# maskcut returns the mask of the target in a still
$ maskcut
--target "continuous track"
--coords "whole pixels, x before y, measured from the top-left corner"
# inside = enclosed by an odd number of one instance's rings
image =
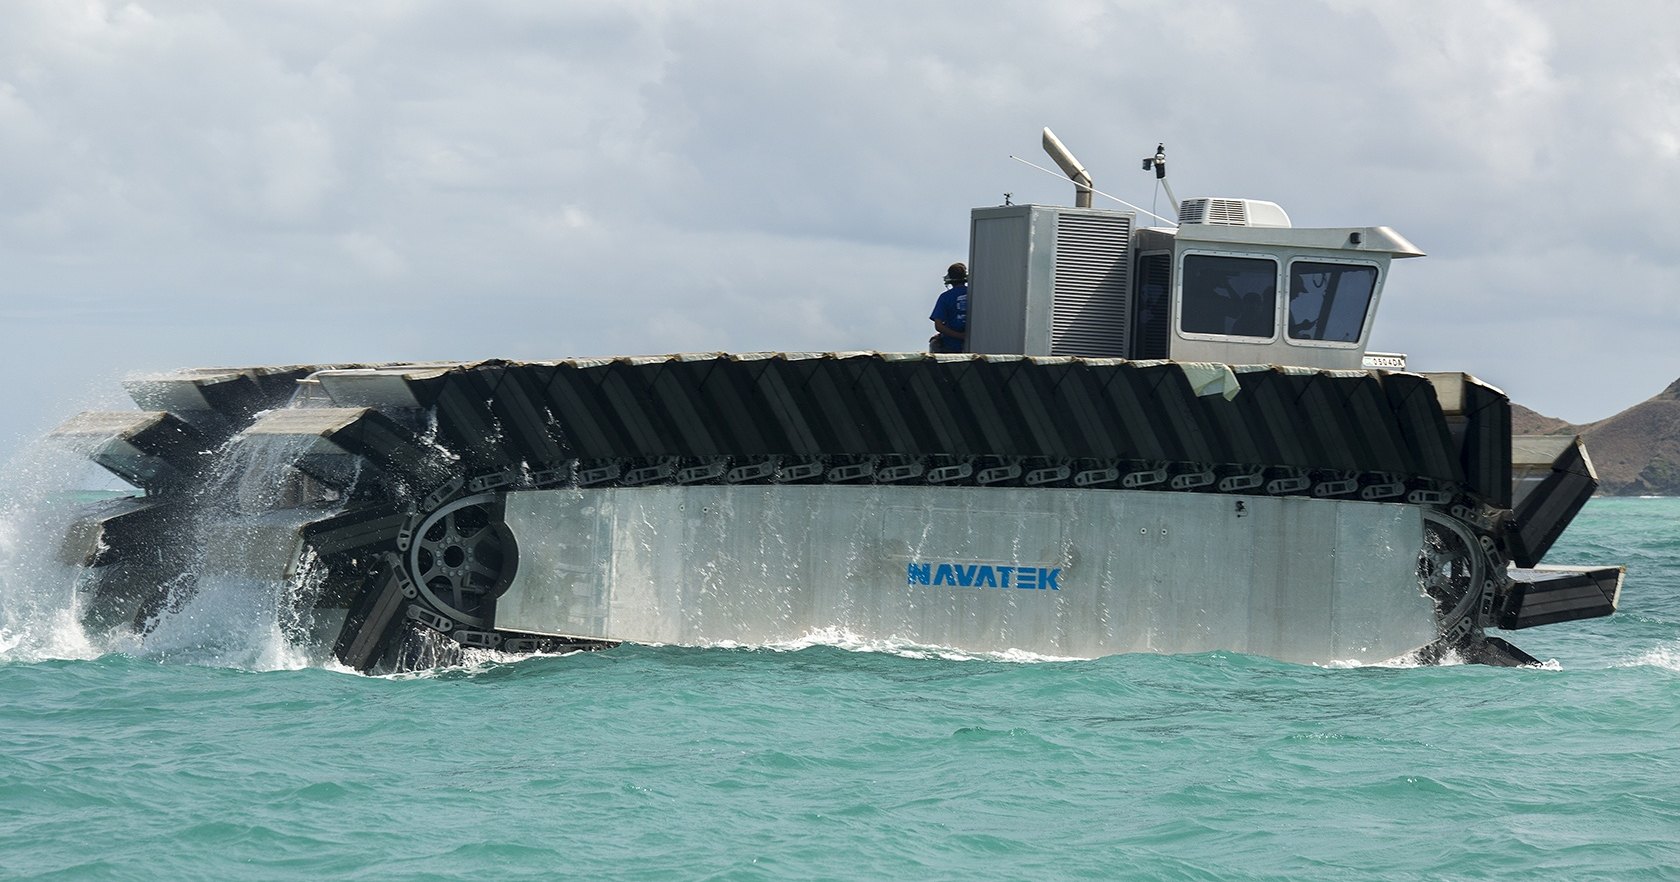
[[[321,577],[315,604],[347,611],[334,651],[359,669],[412,664],[429,631],[462,646],[524,651],[605,644],[498,631],[493,606],[518,566],[517,549],[500,522],[501,499],[511,490],[688,484],[846,483],[905,486],[1024,487],[1325,498],[1414,505],[1428,513],[1418,578],[1440,608],[1441,646],[1512,662],[1527,658],[1483,637],[1511,594],[1512,476],[1508,402],[1503,394],[1468,377],[1088,359],[835,353],[683,356],[553,362],[263,368],[177,374],[135,382],[130,391],[145,412],[84,414],[58,431],[147,494],[89,511],[65,547],[70,560],[88,568],[90,604],[105,625],[140,627],[190,575],[179,553],[151,553],[176,546],[192,521],[229,505],[207,493],[211,474],[238,449],[279,450],[290,475],[268,503],[298,525],[296,555]],[[1523,547],[1523,556],[1536,561],[1545,548]]]

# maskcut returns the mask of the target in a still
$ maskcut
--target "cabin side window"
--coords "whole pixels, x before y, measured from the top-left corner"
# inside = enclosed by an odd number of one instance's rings
[[[1295,260],[1290,265],[1288,320],[1288,335],[1290,340],[1356,343],[1361,337],[1377,278],[1377,268],[1372,266]]]
[[[1268,258],[1199,254],[1186,254],[1183,261],[1180,331],[1186,334],[1203,334],[1271,339],[1276,335],[1278,263]]]

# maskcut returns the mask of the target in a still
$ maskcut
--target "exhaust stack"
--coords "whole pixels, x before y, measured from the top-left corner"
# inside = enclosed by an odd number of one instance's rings
[[[1042,144],[1044,150],[1076,185],[1076,208],[1092,208],[1092,178],[1086,170],[1048,127],[1043,129]]]

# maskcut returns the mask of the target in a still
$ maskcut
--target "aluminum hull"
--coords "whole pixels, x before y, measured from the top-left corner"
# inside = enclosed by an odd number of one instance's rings
[[[496,629],[616,641],[689,644],[777,643],[833,628],[858,637],[983,652],[1016,650],[1051,656],[1086,657],[1141,651],[1174,653],[1231,650],[1308,663],[1383,661],[1423,647],[1438,637],[1435,606],[1419,587],[1417,567],[1423,516],[1418,506],[1341,500],[1031,488],[961,488],[815,485],[811,486],[678,486],[513,492],[506,498],[505,521],[518,546],[519,566],[494,615]]]

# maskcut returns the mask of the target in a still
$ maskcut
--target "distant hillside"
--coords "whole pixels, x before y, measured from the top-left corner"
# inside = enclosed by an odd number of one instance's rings
[[[1581,434],[1601,481],[1600,494],[1621,496],[1650,495],[1680,496],[1680,379],[1660,393],[1609,418],[1585,425],[1574,425],[1513,404],[1513,432],[1517,434]]]
[[[1563,420],[1543,415],[1512,401],[1512,434],[1525,435],[1564,434],[1578,431],[1577,427]]]

